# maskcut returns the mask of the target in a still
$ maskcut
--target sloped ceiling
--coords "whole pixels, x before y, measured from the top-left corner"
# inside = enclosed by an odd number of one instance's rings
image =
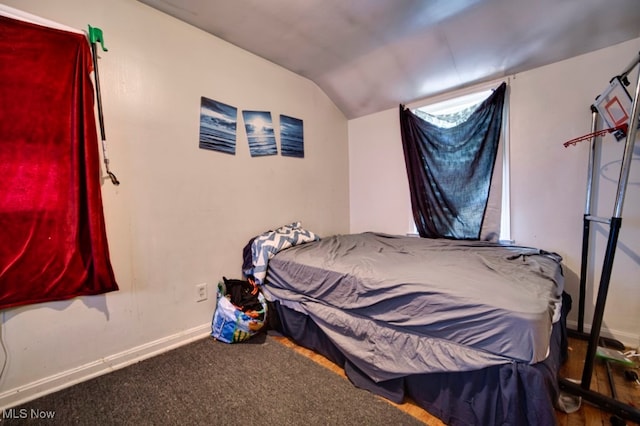
[[[458,88],[520,72],[640,37],[640,0],[138,0],[144,3],[312,80],[327,94],[349,119],[384,110]]]

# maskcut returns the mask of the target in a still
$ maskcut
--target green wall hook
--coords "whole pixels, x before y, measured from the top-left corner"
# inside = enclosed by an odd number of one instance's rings
[[[99,41],[103,50],[104,51],[108,51],[104,44],[103,33],[101,29],[96,27],[89,26],[88,25],[89,31],[88,31],[90,43],[93,44]]]

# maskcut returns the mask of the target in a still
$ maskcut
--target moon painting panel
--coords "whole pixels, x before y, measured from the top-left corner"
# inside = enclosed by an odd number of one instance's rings
[[[236,147],[236,136],[237,108],[201,96],[200,123],[199,148],[213,150],[235,155]]]
[[[280,127],[281,149],[281,154],[284,156],[289,156],[293,157],[304,158],[303,131],[303,122],[302,120],[284,115],[280,115]]]
[[[243,117],[249,145],[250,153],[252,157],[260,156],[277,155],[277,149],[271,114],[270,112],[258,111],[243,111]]]

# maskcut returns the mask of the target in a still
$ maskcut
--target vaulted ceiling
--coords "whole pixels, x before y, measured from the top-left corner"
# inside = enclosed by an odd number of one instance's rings
[[[376,112],[465,86],[513,74],[640,37],[640,0],[138,0],[314,81],[350,119]]]

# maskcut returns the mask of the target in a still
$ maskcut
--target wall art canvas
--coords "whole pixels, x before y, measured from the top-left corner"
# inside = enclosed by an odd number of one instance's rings
[[[252,157],[258,156],[277,155],[277,149],[271,114],[270,112],[256,111],[243,111],[243,117],[249,145],[250,153]]]
[[[209,99],[205,97],[201,97],[199,148],[213,150],[235,155],[236,143],[237,108]]]
[[[302,120],[284,115],[280,115],[280,127],[281,149],[281,155],[286,156],[304,158],[303,131],[303,122]]]

